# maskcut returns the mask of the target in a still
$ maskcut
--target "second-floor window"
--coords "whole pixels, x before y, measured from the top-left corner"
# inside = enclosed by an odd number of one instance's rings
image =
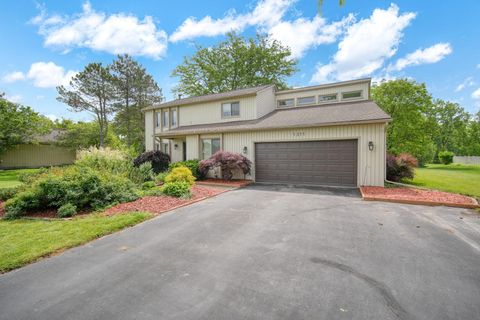
[[[172,110],[172,114],[171,125],[173,126],[177,126],[177,110],[175,109]]]
[[[161,113],[159,112],[155,112],[155,125],[156,127],[160,127],[161,119]]]
[[[300,105],[308,105],[316,103],[314,95],[309,97],[303,97],[297,98],[297,104]]]
[[[162,121],[163,128],[168,128],[169,126],[169,112],[170,111],[166,110],[164,111],[163,112],[163,123]]]
[[[351,99],[361,98],[362,94],[362,91],[354,91],[350,92],[343,92],[342,95],[342,100]]]
[[[333,101],[337,100],[337,94],[335,93],[336,94],[332,94],[320,95],[319,98],[319,102],[324,102]]]
[[[222,117],[226,118],[231,117],[239,116],[240,114],[240,107],[239,102],[231,102],[229,103],[222,103]]]
[[[291,99],[286,99],[278,100],[278,107],[289,107],[294,105],[294,100],[293,98]]]

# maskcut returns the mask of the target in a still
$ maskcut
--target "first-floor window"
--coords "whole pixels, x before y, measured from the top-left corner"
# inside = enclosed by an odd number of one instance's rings
[[[155,144],[155,149],[156,151],[160,151],[160,144],[158,143]]]
[[[220,150],[220,139],[218,138],[210,138],[208,139],[202,139],[202,159],[206,159],[210,158],[213,154]]]
[[[169,154],[169,144],[167,143],[162,143],[163,149],[162,151],[167,154]]]

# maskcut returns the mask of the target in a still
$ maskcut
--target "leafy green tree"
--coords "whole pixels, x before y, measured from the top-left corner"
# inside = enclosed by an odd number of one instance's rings
[[[74,149],[85,149],[91,146],[100,146],[99,131],[99,126],[96,121],[88,122],[75,122],[71,120],[63,119],[55,123],[55,127],[62,130],[63,134],[59,135],[57,143],[62,146]],[[121,143],[112,130],[109,130],[104,141],[104,146],[108,146],[112,148],[117,148],[121,147]]]
[[[388,81],[372,87],[371,94],[374,101],[386,112],[392,117],[392,121],[387,128],[387,150],[391,153],[409,153],[416,157],[421,164],[432,161],[435,151],[435,146],[431,138],[434,128],[434,124],[427,115],[431,114],[433,107],[432,98],[425,85],[406,79],[399,79],[401,80]]]
[[[48,133],[51,128],[51,121],[45,117],[39,114],[29,107],[14,103],[11,102],[5,99],[3,94],[0,94],[0,154],[17,145],[25,143],[35,143],[37,136]]]
[[[153,104],[161,102],[163,97],[162,91],[151,75],[136,61],[127,55],[119,55],[109,67],[113,77],[113,84],[115,92],[115,111],[114,124],[116,133],[121,137],[128,147],[134,146],[138,151],[142,151],[143,147],[145,130],[142,109]]]
[[[450,151],[456,154],[465,154],[467,148],[467,143],[466,139],[468,135],[467,130],[470,119],[470,114],[463,109],[459,104],[438,99],[434,101],[432,109],[429,116],[433,118],[434,128],[432,131],[432,140],[436,143],[437,153],[441,151]]]
[[[461,155],[480,156],[480,111],[478,111],[475,116],[472,117],[467,129],[465,153]]]
[[[174,93],[190,96],[200,95],[223,92],[242,88],[268,84],[274,84],[281,88],[287,88],[285,78],[297,72],[297,61],[289,57],[291,53],[289,48],[281,45],[278,41],[259,35],[255,38],[244,39],[233,33],[229,33],[226,40],[215,46],[206,48],[198,46],[195,54],[190,57],[185,57],[183,63],[176,67],[171,75],[179,78],[179,85],[174,89]]]
[[[98,124],[98,131],[100,146],[104,146],[106,138],[108,134],[109,117],[114,111],[114,99],[115,89],[113,85],[113,78],[108,69],[100,63],[89,63],[86,68],[71,79],[69,87],[61,86],[57,87],[58,95],[57,100],[65,103],[75,112],[79,112],[86,111],[94,115]]]

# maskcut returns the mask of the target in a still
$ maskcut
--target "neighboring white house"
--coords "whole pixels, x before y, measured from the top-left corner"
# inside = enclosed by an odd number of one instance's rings
[[[369,185],[374,186],[383,186],[385,175],[385,132],[387,123],[392,119],[370,99],[370,78],[336,83],[278,91],[271,85],[242,89],[223,93],[185,98],[159,104],[145,109],[145,142],[147,150],[158,149],[170,154],[173,162],[191,159],[206,159],[219,150],[242,153],[253,162],[252,174],[246,178],[260,182],[314,185],[351,186]]]

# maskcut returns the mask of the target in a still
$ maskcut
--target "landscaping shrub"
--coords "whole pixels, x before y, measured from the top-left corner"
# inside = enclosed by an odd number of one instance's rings
[[[153,188],[157,186],[156,185],[155,182],[151,181],[147,181],[142,184],[142,190],[148,190]]]
[[[416,158],[409,154],[404,153],[397,156],[391,154],[387,154],[386,162],[387,166],[387,180],[396,182],[400,182],[403,178],[410,179],[414,179],[414,168],[418,166],[418,162]]]
[[[23,215],[28,211],[49,208],[58,208],[68,203],[73,205],[80,209],[99,209],[117,203],[132,201],[138,198],[136,186],[128,179],[122,176],[103,174],[88,167],[76,166],[72,166],[64,168],[53,168],[47,173],[42,175],[34,182],[5,203],[6,218],[14,218]]]
[[[452,163],[453,161],[454,153],[449,151],[442,151],[438,153],[438,155],[439,161],[443,164],[447,165]]]
[[[159,196],[163,195],[163,193],[161,187],[160,187],[154,186],[156,187],[146,190],[145,189],[142,193],[142,196]]]
[[[154,173],[157,174],[167,170],[170,162],[170,156],[160,151],[148,151],[141,154],[141,155],[134,159],[133,164],[137,167],[144,163],[149,162],[151,163]]]
[[[178,162],[172,163],[168,166],[170,171],[178,167],[185,167],[189,168],[194,176],[197,180],[201,180],[205,177],[201,173],[199,169],[199,166],[200,160],[195,159],[193,160],[182,161]]]
[[[164,184],[161,189],[162,193],[169,196],[178,197],[182,197],[186,198],[191,196],[190,188],[191,186],[188,182],[182,181],[179,181],[175,182],[169,182]]]
[[[76,215],[77,211],[77,207],[74,205],[70,203],[67,203],[58,208],[57,212],[57,216],[60,218],[72,217],[72,216]]]
[[[49,171],[48,170],[47,168],[41,168],[36,171],[32,172],[23,172],[19,174],[18,179],[21,182],[27,184],[29,184],[36,180],[37,178],[43,174],[44,174]]]
[[[86,167],[99,171],[107,173],[116,174],[125,174],[128,170],[128,161],[126,153],[119,150],[111,149],[107,147],[105,148],[90,147],[90,148],[83,150],[78,151],[77,155],[77,159],[75,165],[79,166]]]
[[[224,180],[231,180],[233,177],[233,170],[238,169],[242,171],[244,175],[250,174],[251,170],[251,161],[242,154],[224,151],[218,151],[208,159],[200,161],[199,168],[202,175],[206,176],[209,170],[214,169],[212,168],[220,167],[222,172],[222,176]]]
[[[166,176],[170,173],[168,172],[162,172],[158,174],[155,178],[155,183],[158,184],[164,183],[165,181]]]
[[[193,185],[195,181],[195,178],[189,168],[185,167],[177,167],[172,170],[165,178],[164,182],[166,183],[179,182],[185,182],[189,184],[189,187]]]
[[[10,188],[0,188],[0,199],[1,201],[5,201],[15,196],[18,191],[19,191],[19,187],[12,187]]]
[[[137,184],[141,184],[147,181],[153,181],[155,177],[151,164],[152,163],[146,162],[137,167],[135,167],[129,163],[125,165],[129,168],[127,168],[127,177],[132,181]]]

